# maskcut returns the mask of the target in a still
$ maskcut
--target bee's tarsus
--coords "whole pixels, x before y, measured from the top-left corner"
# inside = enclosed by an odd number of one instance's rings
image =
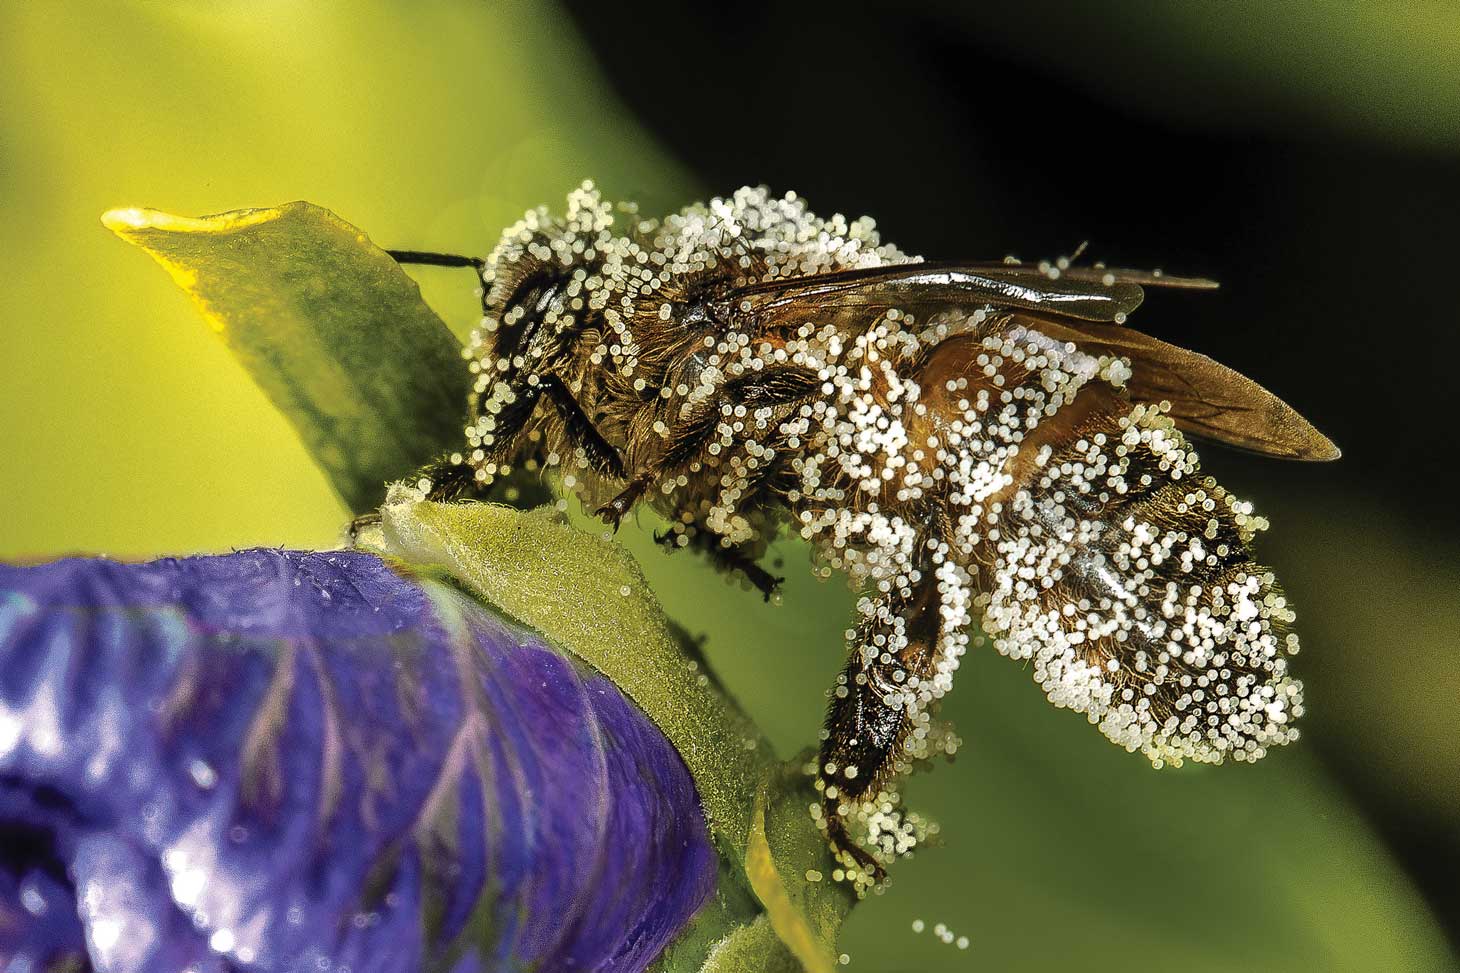
[[[623,517],[637,503],[653,481],[653,475],[645,473],[633,478],[623,490],[611,500],[596,511],[596,515],[607,523],[616,531]]]
[[[371,511],[357,516],[351,520],[347,528],[347,539],[353,545],[363,530],[381,524],[382,516],[379,511]]]
[[[828,827],[827,837],[834,855],[843,865],[850,865],[857,870],[872,877],[873,884],[879,884],[886,879],[886,868],[868,852],[853,840],[843,818],[838,812],[837,800],[823,800],[823,815]]]

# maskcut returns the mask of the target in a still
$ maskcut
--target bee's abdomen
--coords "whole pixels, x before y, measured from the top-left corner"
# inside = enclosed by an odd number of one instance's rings
[[[1003,654],[1032,660],[1035,676],[1054,703],[1086,713],[1111,739],[1156,761],[1251,759],[1295,738],[1294,720],[1302,713],[1301,685],[1287,675],[1287,657],[1299,647],[1287,627],[1293,617],[1270,571],[1253,561],[1249,542],[1266,523],[1251,515],[1250,507],[1198,472],[1196,454],[1168,419],[1153,407],[1132,406],[1099,381],[1081,390],[1075,402],[1046,420],[1025,439],[981,549],[984,625]]]

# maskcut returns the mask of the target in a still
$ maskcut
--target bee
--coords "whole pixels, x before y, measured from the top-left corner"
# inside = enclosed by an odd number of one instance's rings
[[[396,251],[399,260],[472,265],[482,275],[482,319],[466,350],[475,377],[464,449],[421,472],[421,487],[437,499],[477,495],[507,475],[550,471],[611,525],[642,505],[667,520],[664,546],[695,549],[772,597],[779,582],[760,563],[777,535],[797,534],[809,543],[818,575],[842,572],[859,595],[843,670],[832,688],[816,768],[821,823],[849,878],[863,888],[881,879],[906,830],[893,807],[899,778],[948,742],[933,716],[968,649],[990,637],[997,652],[1026,662],[1053,704],[1082,713],[1115,743],[1161,764],[1255,760],[1295,738],[1304,696],[1288,665],[1299,647],[1291,610],[1271,571],[1252,560],[1252,539],[1267,523],[1201,471],[1188,434],[1282,458],[1333,460],[1337,447],[1270,391],[1215,361],[1126,327],[1147,286],[1207,290],[1214,282],[1092,265],[921,261],[881,241],[871,219],[817,218],[797,196],[748,187],[657,221],[604,201],[590,183],[571,194],[563,218],[539,208],[508,229],[486,260]]]

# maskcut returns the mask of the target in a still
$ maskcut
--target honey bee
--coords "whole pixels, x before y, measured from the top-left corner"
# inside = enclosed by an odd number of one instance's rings
[[[817,573],[843,572],[859,596],[844,669],[832,689],[816,770],[821,822],[849,877],[865,889],[900,849],[894,785],[909,768],[944,745],[933,714],[972,642],[1028,662],[1053,704],[1081,712],[1113,741],[1159,765],[1255,759],[1296,737],[1304,697],[1287,668],[1298,647],[1292,613],[1271,572],[1253,561],[1251,541],[1267,522],[1201,472],[1187,433],[1277,457],[1324,461],[1340,455],[1333,444],[1268,390],[1214,361],[1125,327],[1149,286],[1207,290],[1214,282],[1097,266],[921,261],[880,240],[871,219],[817,218],[798,197],[750,187],[657,221],[605,202],[589,183],[571,195],[563,218],[538,208],[508,230],[486,260],[396,251],[398,260],[473,265],[483,278],[482,319],[467,348],[475,381],[464,449],[421,472],[422,488],[438,499],[478,494],[509,473],[551,471],[612,525],[643,503],[669,522],[665,546],[699,550],[770,597],[779,581],[759,564],[777,535],[794,532],[810,543]]]

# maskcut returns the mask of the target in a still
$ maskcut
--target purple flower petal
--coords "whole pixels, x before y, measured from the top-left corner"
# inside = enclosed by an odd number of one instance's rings
[[[0,570],[0,968],[20,957],[37,971],[83,949],[96,970],[596,970],[643,970],[714,890],[716,862],[692,782],[675,749],[612,683],[443,584],[404,580],[370,554],[256,551],[131,565],[88,559]]]

